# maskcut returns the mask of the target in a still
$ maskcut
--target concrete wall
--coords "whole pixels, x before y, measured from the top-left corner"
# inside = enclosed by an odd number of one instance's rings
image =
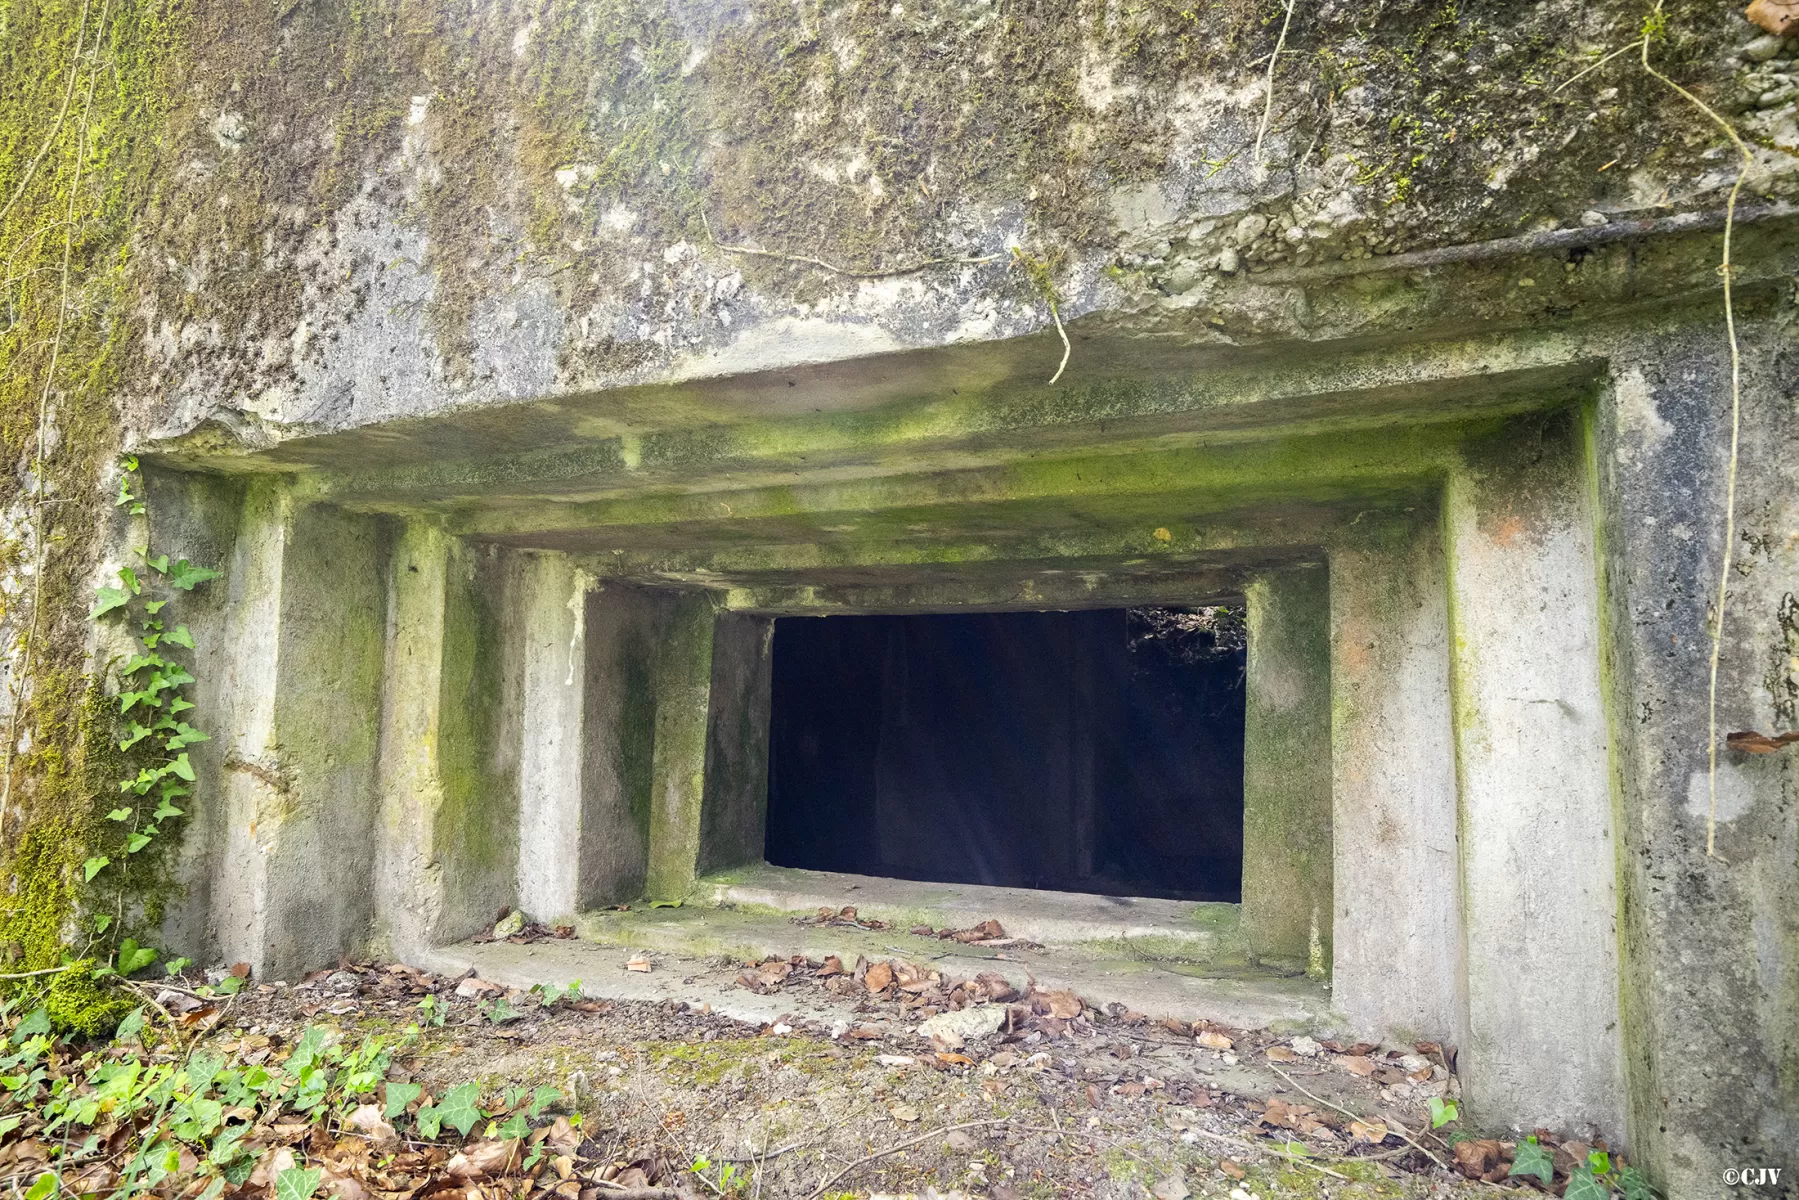
[[[1467,467],[1449,478],[1443,518],[1450,565],[1450,617],[1468,1017],[1463,1081],[1475,1113],[1490,1121],[1622,1134],[1625,1114],[1618,992],[1618,911],[1608,715],[1600,684],[1596,533],[1580,440],[1571,415],[1470,446]]]

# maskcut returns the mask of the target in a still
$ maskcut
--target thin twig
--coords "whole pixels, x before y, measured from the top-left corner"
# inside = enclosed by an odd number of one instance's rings
[[[1614,59],[1639,47],[1647,39],[1639,39],[1638,41],[1630,43],[1604,56],[1586,68],[1572,76],[1554,89],[1550,94],[1554,95],[1590,73],[1598,70]]]
[[[1708,695],[1708,781],[1709,799],[1706,840],[1706,857],[1716,858],[1715,845],[1717,804],[1718,708],[1718,679],[1734,539],[1734,508],[1738,467],[1741,404],[1740,355],[1732,299],[1731,242],[1738,196],[1754,164],[1754,157],[1731,123],[1692,93],[1652,66],[1649,59],[1650,34],[1646,32],[1641,44],[1641,61],[1644,71],[1683,98],[1720,127],[1738,151],[1743,163],[1727,199],[1719,274],[1722,280],[1723,304],[1730,359],[1731,393],[1729,454],[1727,466],[1723,553],[1711,632]],[[1652,21],[1661,14],[1662,0],[1657,0]]]
[[[0,975],[0,981],[13,981],[49,975],[62,973],[72,969],[78,964],[68,963],[61,966],[25,972]]]
[[[1278,58],[1284,47],[1296,0],[1287,0],[1283,22],[1275,49],[1269,57],[1266,76],[1264,109],[1259,125],[1252,158],[1252,168],[1259,171],[1262,165],[1262,147],[1272,111],[1274,92],[1274,80]]]
[[[1292,1086],[1312,1100],[1356,1121],[1364,1120],[1362,1116],[1325,1099],[1311,1092],[1290,1075],[1271,1062],[1270,1069],[1288,1081]],[[1439,1166],[1448,1169],[1446,1163],[1429,1149],[1414,1139],[1400,1126],[1393,1122],[1385,1122],[1390,1131],[1395,1133]]]
[[[874,279],[910,274],[937,265],[966,265],[990,263],[998,260],[1001,256],[927,258],[906,266],[865,271],[845,268],[816,257],[762,249],[751,246],[719,242],[713,233],[705,213],[701,211],[700,215],[709,240],[716,248],[733,253],[767,258],[818,267],[847,277],[861,279]]]
[[[1053,386],[1061,377],[1069,360],[1071,352],[1071,345],[1060,317],[1057,303],[1053,296],[1048,301],[1050,310],[1055,326],[1064,346],[1064,352],[1056,372],[1049,381],[1049,385]]]
[[[939,1136],[955,1131],[1007,1123],[1009,1119],[1003,1117],[941,1127],[855,1160],[819,1185],[806,1200],[815,1200],[841,1179],[864,1165]]]

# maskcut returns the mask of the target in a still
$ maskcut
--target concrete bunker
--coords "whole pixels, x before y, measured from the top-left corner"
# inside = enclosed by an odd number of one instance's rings
[[[1241,897],[1243,797],[1244,648],[1239,619],[1223,607],[1198,611],[1167,608],[776,619],[773,639],[766,859],[770,864],[923,880],[1236,903]]]
[[[1026,937],[1104,941],[1124,982],[1164,977],[1174,989],[1133,1001],[1457,1045],[1467,1094],[1495,1119],[1622,1129],[1614,841],[1588,424],[1603,366],[1588,357],[1520,362],[1503,339],[1303,360],[1158,358],[1137,375],[1073,377],[1046,400],[1033,360],[996,384],[993,346],[449,413],[244,449],[208,431],[145,454],[171,551],[227,565],[195,686],[230,722],[196,757],[217,803],[195,824],[187,901],[170,936],[278,978],[365,948],[452,969],[477,961],[467,942],[507,907],[632,945],[731,907],[805,913],[871,878],[770,866],[769,758],[782,621],[1019,620],[1076,627],[1130,609],[1191,607],[1241,597],[1243,612],[1240,887],[1205,900],[1153,896],[1074,921],[1058,892],[979,891],[969,916],[1007,892]],[[944,900],[945,884],[886,894],[896,922]],[[1575,978],[1547,967],[1571,957],[1593,966]],[[950,385],[981,377],[977,401]]]

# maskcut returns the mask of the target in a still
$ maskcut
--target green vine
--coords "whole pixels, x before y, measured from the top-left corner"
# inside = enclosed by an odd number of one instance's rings
[[[196,680],[186,665],[166,654],[170,646],[193,651],[194,639],[186,624],[172,624],[164,612],[176,593],[185,593],[218,576],[217,571],[151,552],[147,544],[136,551],[143,569],[120,567],[117,586],[100,586],[88,618],[96,621],[119,613],[136,626],[137,650],[118,669],[117,747],[126,770],[116,785],[124,800],[105,814],[116,830],[82,865],[85,881],[90,884],[105,871],[116,878],[112,911],[95,913],[92,932],[99,936],[124,919],[130,860],[153,846],[176,818],[183,816],[196,776],[187,748],[209,737],[183,716],[195,708],[184,689]],[[126,457],[116,505],[134,516],[145,516],[145,506],[134,486],[138,479],[136,458]]]

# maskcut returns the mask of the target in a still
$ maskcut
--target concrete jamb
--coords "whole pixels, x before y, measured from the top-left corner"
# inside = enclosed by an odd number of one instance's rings
[[[677,899],[685,896],[695,880],[699,849],[713,655],[715,608],[711,595],[681,591],[668,600],[668,617],[655,662],[655,709],[646,894],[653,899]]]
[[[721,611],[716,618],[713,642],[703,800],[697,870],[701,875],[759,862],[764,855],[771,709],[773,617]]]
[[[549,920],[573,916],[581,908],[585,811],[583,764],[586,595],[591,579],[564,556],[547,552],[524,555],[519,568],[522,663],[518,886],[519,906],[534,919]]]
[[[1593,517],[1576,440],[1551,427],[1538,443],[1506,442],[1476,449],[1477,461],[1449,479],[1444,518],[1451,570],[1453,665],[1468,971],[1469,1037],[1462,1056],[1465,1087],[1475,1114],[1486,1122],[1597,1130],[1615,1142],[1623,1133],[1625,1114],[1618,997],[1617,894],[1608,755],[1609,731],[1600,684],[1598,599]]]
[[[1452,715],[1448,692],[1449,666],[1447,596],[1439,531],[1434,524],[1405,525],[1371,531],[1364,543],[1336,551],[1330,558],[1332,831],[1334,896],[1333,1003],[1359,1033],[1403,1039],[1426,1038],[1459,1043],[1464,1007]]]
[[[260,978],[285,978],[363,947],[374,905],[377,728],[379,723],[383,618],[381,575],[382,540],[377,520],[298,500],[276,483],[260,481],[249,487],[229,577],[227,694],[232,696],[221,780],[223,835],[215,850],[209,917],[213,946],[228,961],[247,961]]]
[[[1303,568],[1260,575],[1246,590],[1249,635],[1246,679],[1242,920],[1247,950],[1258,961],[1320,975],[1329,969],[1332,939],[1332,813],[1330,599],[1328,572],[1322,568]]]

